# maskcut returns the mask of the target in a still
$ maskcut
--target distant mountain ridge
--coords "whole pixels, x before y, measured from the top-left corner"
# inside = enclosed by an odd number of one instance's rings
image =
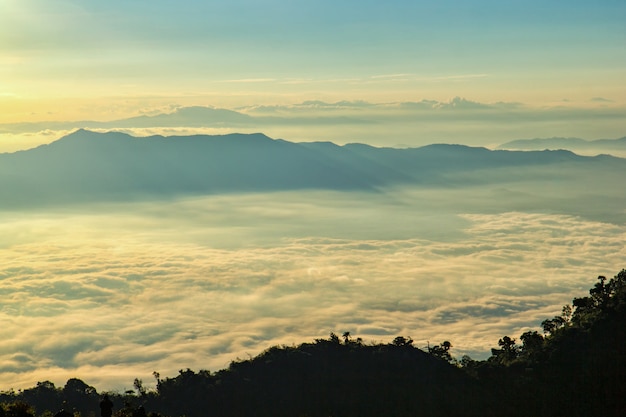
[[[293,124],[296,119],[300,123],[320,123],[320,115],[301,114],[304,109],[307,113],[314,109],[361,109],[386,108],[388,104],[379,104],[362,101],[343,101],[332,103],[320,101],[306,101],[299,104],[284,106],[255,106],[232,109],[218,108],[210,106],[200,106],[178,107],[169,112],[162,112],[106,121],[87,120],[71,121],[55,121],[0,123],[0,133],[8,133],[17,131],[28,132],[50,129],[62,129],[69,130],[81,127],[91,129],[102,128],[100,129],[191,127],[253,127],[270,123],[282,123]],[[516,103],[497,103],[489,105],[456,97],[448,101],[423,100],[419,102],[408,102],[396,103],[399,108],[418,110],[478,110],[500,107],[510,108]],[[327,114],[323,116],[327,123],[352,123],[367,124],[372,123],[371,117],[348,116],[344,114],[331,115]]]
[[[108,121],[83,120],[77,121],[50,121],[36,122],[4,123],[0,124],[0,132],[23,131],[34,131],[50,129],[65,129],[70,130],[79,127],[94,129],[148,128],[153,127],[220,127],[225,125],[238,127],[245,126],[253,126],[259,124],[259,120],[246,114],[232,110],[202,106],[180,107],[169,113],[161,113],[150,115],[143,115]]]
[[[615,139],[586,140],[578,138],[572,138],[555,137],[551,138],[521,139],[507,142],[498,146],[497,149],[506,150],[525,150],[564,149],[571,150],[575,152],[580,151],[595,151],[598,153],[607,153],[613,151],[619,151],[626,152],[626,137]]]
[[[410,149],[378,148],[362,144],[335,145],[329,142],[296,143],[268,137],[261,133],[249,134],[135,137],[119,132],[98,133],[81,129],[54,142],[30,150],[0,155],[0,207],[15,207],[45,204],[66,204],[74,202],[117,201],[180,195],[319,189],[346,191],[355,190],[373,191],[388,186],[412,184],[434,186],[461,186],[476,182],[491,182],[500,180],[497,176],[475,174],[501,169],[558,166],[613,166],[626,169],[626,160],[606,156],[593,158],[580,156],[568,151],[517,152],[499,151],[456,145],[433,145]]]

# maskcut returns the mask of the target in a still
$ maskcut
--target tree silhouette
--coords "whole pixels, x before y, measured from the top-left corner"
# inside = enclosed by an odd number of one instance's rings
[[[10,404],[6,407],[5,414],[6,417],[35,417],[35,413],[33,407],[25,402],[21,401],[17,401]]]
[[[626,408],[626,311],[626,269],[610,280],[600,277],[587,296],[575,299],[572,307],[566,305],[558,319],[547,320],[542,323],[556,324],[544,336],[537,331],[526,331],[519,338],[521,346],[517,346],[515,337],[503,336],[489,359],[477,362],[465,354],[457,364],[450,354],[452,345],[448,340],[429,348],[427,353],[415,347],[411,338],[397,336],[388,344],[364,344],[360,338],[353,339],[349,332],[297,346],[273,346],[256,357],[233,361],[228,368],[217,372],[181,370],[176,377],[162,378],[156,371],[157,391],[147,391],[139,378],[132,383],[151,416],[219,417],[253,415],[260,417],[290,417],[295,416],[326,417],[331,415],[349,417],[408,416],[421,415],[453,417],[457,416],[488,417],[506,413],[508,417],[527,416],[548,417],[564,415],[575,417],[589,416],[622,417]],[[98,408],[98,395],[95,389],[79,379],[71,378],[61,390],[47,380],[30,389],[0,392],[0,417],[35,417],[51,417],[65,398],[83,417],[91,417]],[[110,393],[119,417],[143,417],[144,413],[129,402],[126,408],[120,407],[126,401],[137,401],[138,396],[131,390],[129,395]]]
[[[454,360],[449,351],[452,347],[452,344],[448,341],[444,341],[441,345],[437,345],[428,348],[429,353],[436,357],[444,360],[448,362],[453,362]]]
[[[503,338],[499,339],[498,344],[500,347],[500,349],[491,348],[492,356],[490,359],[498,363],[503,364],[508,364],[512,362],[517,357],[519,353],[519,349],[516,345],[515,339],[508,336],[504,336]]]
[[[397,337],[393,339],[392,343],[394,346],[405,347],[412,347],[414,342],[410,337],[406,338],[402,336],[397,336]]]

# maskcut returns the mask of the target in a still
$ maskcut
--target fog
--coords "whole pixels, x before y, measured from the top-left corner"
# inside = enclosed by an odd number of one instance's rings
[[[575,296],[584,296],[598,275],[614,276],[624,265],[626,228],[620,217],[608,222],[597,206],[624,216],[625,196],[598,189],[592,204],[585,204],[585,190],[568,185],[555,201],[534,182],[458,189],[397,188],[375,193],[314,191],[224,195],[135,203],[82,205],[53,210],[7,211],[0,213],[0,319],[0,388],[26,388],[46,379],[62,385],[69,377],[78,377],[101,390],[130,388],[135,377],[149,384],[153,370],[172,377],[182,368],[220,370],[234,360],[256,355],[274,344],[295,344],[346,331],[367,341],[389,342],[397,335],[411,336],[419,347],[448,340],[453,343],[453,355],[485,358],[503,335],[514,337],[529,329],[540,330],[540,322],[557,314]]]
[[[135,110],[134,117],[105,121],[43,121],[0,124],[0,152],[14,152],[50,142],[79,128],[102,131],[119,130],[135,136],[243,133],[255,133],[260,131],[273,138],[280,138],[295,142],[330,141],[341,145],[354,142],[387,147],[416,147],[436,143],[454,143],[492,148],[509,141],[526,138],[575,137],[587,139],[614,139],[624,136],[625,111],[622,103],[579,103],[557,102],[538,107],[515,102],[478,103],[458,96],[447,101],[426,100],[407,102],[376,103],[361,101],[344,101],[333,103],[314,101],[281,105],[258,105],[228,109],[216,108],[205,104],[194,106],[170,106],[165,110],[160,107]],[[597,153],[608,153],[605,149],[599,148]]]

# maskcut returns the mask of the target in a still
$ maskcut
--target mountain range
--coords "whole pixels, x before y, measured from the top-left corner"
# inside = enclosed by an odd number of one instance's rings
[[[301,140],[315,140],[314,138],[328,137],[329,131],[316,136],[312,130],[321,126],[360,127],[360,136],[370,134],[372,129],[376,128],[376,133],[370,136],[367,142],[395,146],[399,143],[417,143],[421,145],[440,140],[449,141],[449,135],[440,136],[447,131],[445,127],[459,120],[470,120],[492,126],[479,137],[458,131],[458,136],[467,144],[498,143],[501,139],[493,128],[510,123],[524,123],[530,125],[546,118],[546,110],[533,110],[518,103],[498,103],[484,104],[456,97],[446,102],[424,100],[417,102],[383,103],[372,103],[360,101],[346,101],[331,103],[319,101],[307,101],[293,105],[254,106],[229,109],[206,106],[195,106],[179,107],[168,111],[110,120],[37,121],[27,122],[0,123],[0,134],[45,133],[56,131],[68,132],[79,128],[108,130],[133,129],[161,129],[158,133],[172,129],[225,129],[250,132],[258,129],[266,131],[280,127],[279,132],[299,127]],[[626,156],[626,138],[614,139],[602,139],[590,141],[577,138],[549,138],[521,139],[501,144],[497,149],[518,150],[566,149],[577,152],[614,154],[622,157]],[[422,122],[431,127],[441,123],[439,136],[447,139],[427,138],[436,131],[431,128],[419,133]],[[593,117],[592,111],[582,113],[574,111],[567,117],[580,123],[587,117]],[[362,140],[350,129],[341,134],[335,133],[339,137],[351,137],[355,140]],[[409,136],[399,125],[410,126],[416,137]],[[613,117],[622,118],[624,113],[616,109]],[[560,120],[564,115],[554,108],[556,118]]]
[[[578,152],[582,152],[611,153],[615,151],[622,152],[626,152],[626,137],[615,139],[586,140],[578,138],[570,138],[554,137],[552,138],[521,139],[507,142],[498,146],[497,149],[508,150],[521,150],[566,149]]]
[[[626,172],[626,160],[609,156],[584,157],[565,150],[524,152],[520,151],[489,150],[485,148],[438,144],[406,149],[379,148],[357,143],[340,146],[327,142],[296,143],[268,137],[260,133],[252,134],[135,137],[119,132],[98,133],[80,129],[50,144],[24,151],[0,154],[0,207],[18,207],[32,205],[101,201],[121,201],[181,195],[276,191],[310,189],[375,191],[389,186],[417,185],[425,187],[455,187],[523,180],[531,178],[549,180],[554,177],[601,175],[606,172]]]
[[[202,106],[179,107],[173,111],[149,115],[144,115],[107,121],[86,120],[74,121],[53,121],[31,122],[5,123],[0,124],[0,133],[23,132],[32,132],[48,130],[72,130],[78,127],[90,129],[114,129],[137,128],[196,128],[205,127],[218,128],[223,127],[240,128],[245,127],[252,128],[256,126],[277,123],[289,124],[300,123],[319,123],[320,117],[285,117],[279,113],[260,116],[253,116],[240,111]],[[370,123],[365,119],[359,119],[340,116],[327,116],[325,119],[327,123],[347,122]]]

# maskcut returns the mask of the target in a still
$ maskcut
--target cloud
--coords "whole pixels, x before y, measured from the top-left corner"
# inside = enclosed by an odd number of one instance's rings
[[[184,368],[219,370],[236,358],[257,354],[271,345],[299,343],[346,330],[366,340],[388,341],[399,335],[411,335],[419,346],[451,340],[457,357],[464,353],[483,358],[505,333],[516,338],[522,331],[539,328],[540,321],[559,313],[562,305],[585,293],[599,274],[611,276],[624,266],[626,227],[567,215],[516,212],[464,213],[448,203],[463,196],[439,194],[448,210],[424,204],[434,200],[438,191],[394,192],[376,196],[356,193],[292,193],[210,197],[167,202],[97,206],[55,212],[1,213],[0,320],[0,387],[32,387],[37,381],[48,379],[60,384],[70,377],[80,377],[100,389],[123,389],[136,377],[149,381],[153,370],[167,377]]]
[[[74,129],[64,130],[59,130],[45,129],[33,132],[13,133],[3,133],[0,126],[0,153],[8,152],[9,153],[33,148],[43,144],[48,144],[72,132]]]
[[[295,141],[330,141],[340,144],[357,142],[380,146],[413,147],[442,142],[493,147],[510,140],[526,137],[575,137],[600,138],[623,137],[625,116],[622,102],[590,107],[589,103],[535,107],[516,102],[481,102],[461,97],[455,97],[445,101],[429,99],[399,102],[371,102],[363,100],[346,100],[331,102],[320,100],[309,100],[297,103],[281,104],[262,104],[228,109],[203,106],[165,108],[160,104],[154,108],[160,111],[154,112],[142,105],[143,116],[107,121],[66,121],[0,124],[0,151],[13,151],[52,141],[51,133],[61,133],[83,128],[94,130],[121,130],[141,135],[156,134],[164,135],[194,133],[245,133],[262,132],[271,137]]]
[[[390,80],[397,79],[405,79],[409,77],[413,77],[414,75],[415,74],[402,73],[398,73],[396,74],[392,74],[374,75],[369,78],[374,79],[381,79],[385,80],[386,79],[392,79]]]
[[[461,81],[474,79],[479,78],[484,78],[489,77],[489,74],[481,73],[479,74],[468,74],[452,75],[435,77],[429,78],[434,81],[449,80]]]
[[[434,106],[434,108],[449,109],[463,109],[470,110],[483,109],[487,109],[491,107],[488,105],[468,100],[457,96],[444,103],[439,103]]]
[[[274,78],[246,78],[244,79],[239,79],[225,80],[220,82],[231,83],[262,83],[275,82],[278,80]]]

